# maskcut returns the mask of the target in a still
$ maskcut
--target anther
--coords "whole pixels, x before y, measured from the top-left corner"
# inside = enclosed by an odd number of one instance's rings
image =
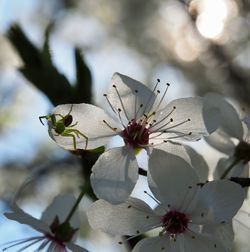
[[[157,80],[158,84],[160,81],[160,79],[158,77]]]
[[[114,88],[116,88],[116,85],[113,85]]]
[[[107,120],[103,120],[103,124],[104,122],[111,130],[116,131],[118,129],[116,128],[111,126],[105,121]]]

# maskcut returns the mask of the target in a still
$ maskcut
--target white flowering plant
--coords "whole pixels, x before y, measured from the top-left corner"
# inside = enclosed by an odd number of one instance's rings
[[[161,251],[176,252],[210,251],[229,252],[233,248],[234,232],[232,222],[234,217],[240,209],[246,197],[246,192],[243,188],[249,186],[249,178],[248,163],[250,159],[249,130],[249,118],[240,119],[235,109],[225,99],[215,94],[199,97],[180,98],[167,103],[165,101],[170,84],[163,84],[158,79],[152,90],[136,80],[119,73],[114,73],[107,93],[103,95],[107,106],[97,106],[85,103],[57,105],[49,115],[39,117],[42,123],[47,120],[49,136],[61,147],[73,153],[80,155],[83,160],[89,155],[97,155],[96,160],[86,173],[86,185],[76,201],[73,196],[57,196],[53,202],[45,211],[39,221],[27,214],[14,203],[12,211],[4,214],[7,218],[30,226],[43,235],[9,243],[4,250],[21,246],[18,251],[23,251],[35,244],[39,247],[34,251],[70,251],[83,252],[88,250],[75,244],[76,235],[80,227],[80,221],[77,215],[77,209],[84,194],[92,197],[92,203],[87,210],[87,215],[90,226],[94,229],[99,229],[110,235],[120,237],[120,245],[128,251],[139,252]],[[203,138],[213,147],[226,154],[226,158],[219,160],[213,179],[209,174],[209,166],[201,155],[188,145],[188,141],[195,142]],[[151,205],[132,195],[140,175],[146,177],[145,182],[150,190],[144,192],[143,197],[152,200]],[[122,139],[123,145],[103,150],[102,146],[106,146],[115,135]],[[144,151],[144,167],[140,167],[140,154]],[[136,244],[131,245],[130,240],[137,240]],[[89,190],[93,190],[95,197]]]

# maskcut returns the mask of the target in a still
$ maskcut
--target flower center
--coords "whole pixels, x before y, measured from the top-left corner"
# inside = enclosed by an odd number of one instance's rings
[[[184,233],[188,226],[189,220],[186,215],[177,211],[169,211],[163,216],[162,221],[163,224],[162,225],[164,229],[164,232],[166,232],[170,234],[170,235],[174,235],[182,233]]]
[[[47,234],[46,233],[45,238],[54,243],[58,245],[57,246],[63,249],[67,248],[66,247],[64,243],[60,240],[53,236],[49,234]],[[64,249],[63,251],[65,251]]]
[[[234,156],[239,160],[243,160],[244,163],[246,163],[250,161],[250,145],[249,143],[244,141],[240,141],[238,145],[236,146]]]
[[[124,140],[125,144],[129,144],[130,145],[134,148],[141,148],[149,143],[149,136],[150,134],[149,129],[148,129],[144,126],[143,125],[138,123],[134,120],[132,122],[128,124],[128,125],[120,134],[120,135]]]

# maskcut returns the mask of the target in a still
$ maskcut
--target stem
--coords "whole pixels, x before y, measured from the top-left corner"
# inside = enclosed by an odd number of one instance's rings
[[[240,159],[235,159],[229,167],[225,170],[220,179],[225,179],[225,178],[235,165],[240,162]]]
[[[76,210],[79,204],[85,193],[85,190],[83,189],[77,199],[74,205],[68,215],[64,222],[64,223],[68,223]]]
[[[145,176],[147,176],[147,171],[142,168],[139,167],[139,171],[138,169],[140,175]]]

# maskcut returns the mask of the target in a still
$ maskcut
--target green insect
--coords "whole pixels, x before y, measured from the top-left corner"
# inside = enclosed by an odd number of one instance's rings
[[[76,137],[80,138],[82,136],[86,141],[85,149],[87,148],[88,142],[88,137],[79,131],[79,130],[72,128],[77,125],[78,122],[72,124],[73,120],[73,116],[70,114],[72,111],[73,105],[72,103],[70,110],[68,114],[64,116],[60,114],[52,114],[44,116],[40,116],[39,118],[40,122],[44,125],[43,121],[41,120],[46,119],[51,127],[57,134],[56,136],[72,137],[73,141],[74,150],[76,150]],[[59,120],[55,117],[60,117],[60,119]]]

